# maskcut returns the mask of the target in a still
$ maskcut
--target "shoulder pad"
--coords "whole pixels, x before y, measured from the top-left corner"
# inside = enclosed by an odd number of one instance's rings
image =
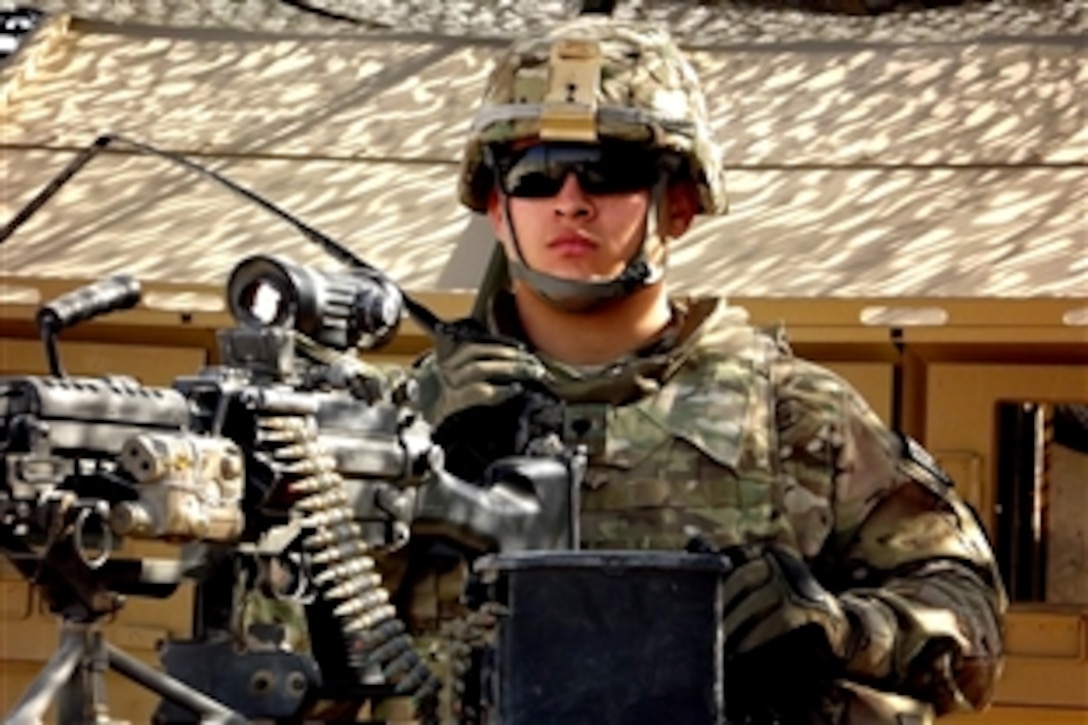
[[[968,564],[998,588],[1000,579],[986,530],[973,506],[961,498],[954,489],[952,480],[921,445],[900,432],[894,432],[893,441],[898,441],[897,469],[904,478],[901,485],[889,490],[865,519],[847,547],[846,558],[860,562],[868,568],[887,573],[939,560],[959,560]]]

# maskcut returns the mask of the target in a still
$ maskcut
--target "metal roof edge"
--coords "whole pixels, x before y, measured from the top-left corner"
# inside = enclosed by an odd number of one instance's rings
[[[1088,338],[1088,295],[1063,297],[1030,297],[1008,298],[911,296],[903,297],[731,297],[729,304],[747,309],[754,320],[760,322],[786,321],[791,328],[799,326],[879,328],[1032,327],[1082,328]],[[173,324],[180,320],[183,324],[219,327],[231,324],[220,286],[185,283],[143,282],[144,300],[137,309],[121,314],[135,324]],[[0,279],[0,319],[32,320],[38,305],[92,281],[88,279],[39,278],[4,274]],[[441,317],[452,318],[468,314],[475,291],[409,291],[413,296]]]

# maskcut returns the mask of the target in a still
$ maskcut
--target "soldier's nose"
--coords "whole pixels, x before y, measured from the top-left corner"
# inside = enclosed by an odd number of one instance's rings
[[[554,198],[554,210],[557,216],[570,217],[589,216],[595,208],[591,197],[582,188],[575,173],[567,173],[562,186]]]

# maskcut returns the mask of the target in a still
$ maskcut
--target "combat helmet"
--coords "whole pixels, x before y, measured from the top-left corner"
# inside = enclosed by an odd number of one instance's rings
[[[483,99],[472,122],[462,158],[459,191],[460,202],[475,211],[484,211],[491,186],[490,171],[484,163],[484,147],[538,137],[544,140],[592,142],[602,138],[637,141],[681,156],[699,190],[702,214],[721,214],[728,209],[720,158],[710,127],[706,103],[695,71],[664,29],[619,21],[606,16],[586,14],[541,36],[516,42],[502,55],[486,83]]]
[[[488,80],[462,155],[458,192],[462,204],[475,211],[484,212],[493,186],[492,153],[521,140],[594,143],[604,140],[631,141],[658,151],[676,162],[673,174],[687,175],[698,190],[700,214],[722,214],[727,208],[721,160],[711,132],[705,100],[695,71],[663,28],[586,14],[535,37],[515,41],[499,59]],[[620,279],[603,282],[564,281],[525,267],[521,260],[510,260],[510,274],[524,278],[543,295],[573,309],[622,296],[660,277],[661,272],[647,264],[641,246],[637,258],[630,261]],[[655,210],[648,221],[649,235],[660,226]],[[654,209],[659,209],[663,182],[654,200]]]

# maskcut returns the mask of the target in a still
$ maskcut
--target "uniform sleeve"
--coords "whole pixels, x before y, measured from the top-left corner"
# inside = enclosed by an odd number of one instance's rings
[[[1001,620],[1007,603],[989,543],[973,511],[962,501],[949,482],[924,453],[888,431],[855,391],[847,389],[844,399],[846,433],[834,489],[835,535],[842,544],[837,557],[840,570],[849,574],[841,600],[864,632],[848,665],[848,672],[869,684],[883,685],[933,704],[939,713],[978,709],[990,703],[1002,660]],[[871,477],[866,466],[889,472],[889,481]]]
[[[975,515],[925,451],[887,428],[850,384],[818,366],[810,366],[791,376],[816,404],[807,405],[825,444],[823,454],[833,473],[829,486],[831,523],[828,539],[812,566],[827,586],[837,592],[858,633],[847,667],[848,676],[865,685],[910,696],[934,705],[938,713],[980,709],[990,702],[1002,662],[1001,620],[1007,601],[988,540]]]

